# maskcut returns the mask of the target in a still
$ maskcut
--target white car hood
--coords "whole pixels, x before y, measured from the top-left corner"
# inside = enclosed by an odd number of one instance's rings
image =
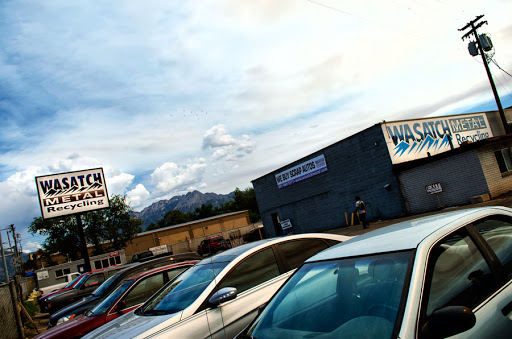
[[[137,315],[132,311],[104,325],[89,333],[81,338],[98,339],[104,339],[109,338],[111,339],[145,337],[145,334],[148,335],[179,321],[181,317],[181,312],[168,315],[148,316],[141,316]],[[149,334],[145,332],[150,331]]]

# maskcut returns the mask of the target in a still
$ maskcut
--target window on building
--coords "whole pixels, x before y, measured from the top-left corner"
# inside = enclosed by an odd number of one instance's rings
[[[501,173],[506,173],[504,172],[512,171],[512,153],[510,148],[505,148],[507,149],[503,149],[496,151],[495,152],[495,156]]]
[[[96,269],[100,269],[102,268],[101,261],[98,260],[94,262],[95,268]]]
[[[57,278],[61,277],[67,274],[70,274],[71,273],[70,268],[65,268],[63,269],[59,269],[55,271],[55,274]]]

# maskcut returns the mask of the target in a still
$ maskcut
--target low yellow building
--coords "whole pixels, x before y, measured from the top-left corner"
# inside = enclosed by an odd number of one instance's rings
[[[244,227],[251,224],[248,211],[242,211],[224,214],[208,218],[158,229],[137,234],[128,244],[125,249],[126,257],[130,259],[133,254],[148,250],[150,248],[163,245],[170,245],[204,237]]]

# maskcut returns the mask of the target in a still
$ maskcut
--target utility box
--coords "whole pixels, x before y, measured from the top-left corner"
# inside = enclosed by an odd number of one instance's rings
[[[476,42],[470,42],[468,46],[468,49],[471,56],[477,56],[479,53],[478,49],[476,45]]]
[[[483,50],[487,52],[492,50],[493,47],[491,39],[485,34],[481,34],[479,37],[479,41],[483,49]]]

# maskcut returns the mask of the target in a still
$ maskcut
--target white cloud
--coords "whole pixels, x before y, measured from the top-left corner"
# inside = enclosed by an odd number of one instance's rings
[[[23,252],[26,253],[31,253],[36,251],[42,247],[38,242],[28,241],[24,243],[23,248]]]
[[[123,195],[126,191],[126,190],[132,183],[135,176],[130,174],[125,173],[121,173],[112,176],[108,176],[105,174],[106,178],[105,178],[109,195],[118,194]]]
[[[206,131],[203,140],[203,149],[211,148],[215,148],[235,145],[237,142],[231,135],[227,134],[226,129],[224,125],[220,124],[213,127]]]
[[[165,163],[156,169],[154,171],[151,175],[151,179],[155,186],[155,190],[153,194],[155,198],[165,196],[173,192],[178,192],[184,190],[189,186],[201,183],[207,166],[205,158],[200,158],[190,162],[185,167],[179,167],[175,162],[169,162]]]
[[[147,206],[150,202],[150,194],[146,188],[141,184],[137,184],[135,188],[127,192],[127,199],[131,207],[135,210],[139,210]]]
[[[238,140],[229,135],[224,125],[216,125],[209,129],[205,134],[203,138],[203,149],[216,149],[212,155],[213,160],[223,159],[227,161],[233,161],[253,152],[255,144],[249,135],[242,135],[241,139]]]

